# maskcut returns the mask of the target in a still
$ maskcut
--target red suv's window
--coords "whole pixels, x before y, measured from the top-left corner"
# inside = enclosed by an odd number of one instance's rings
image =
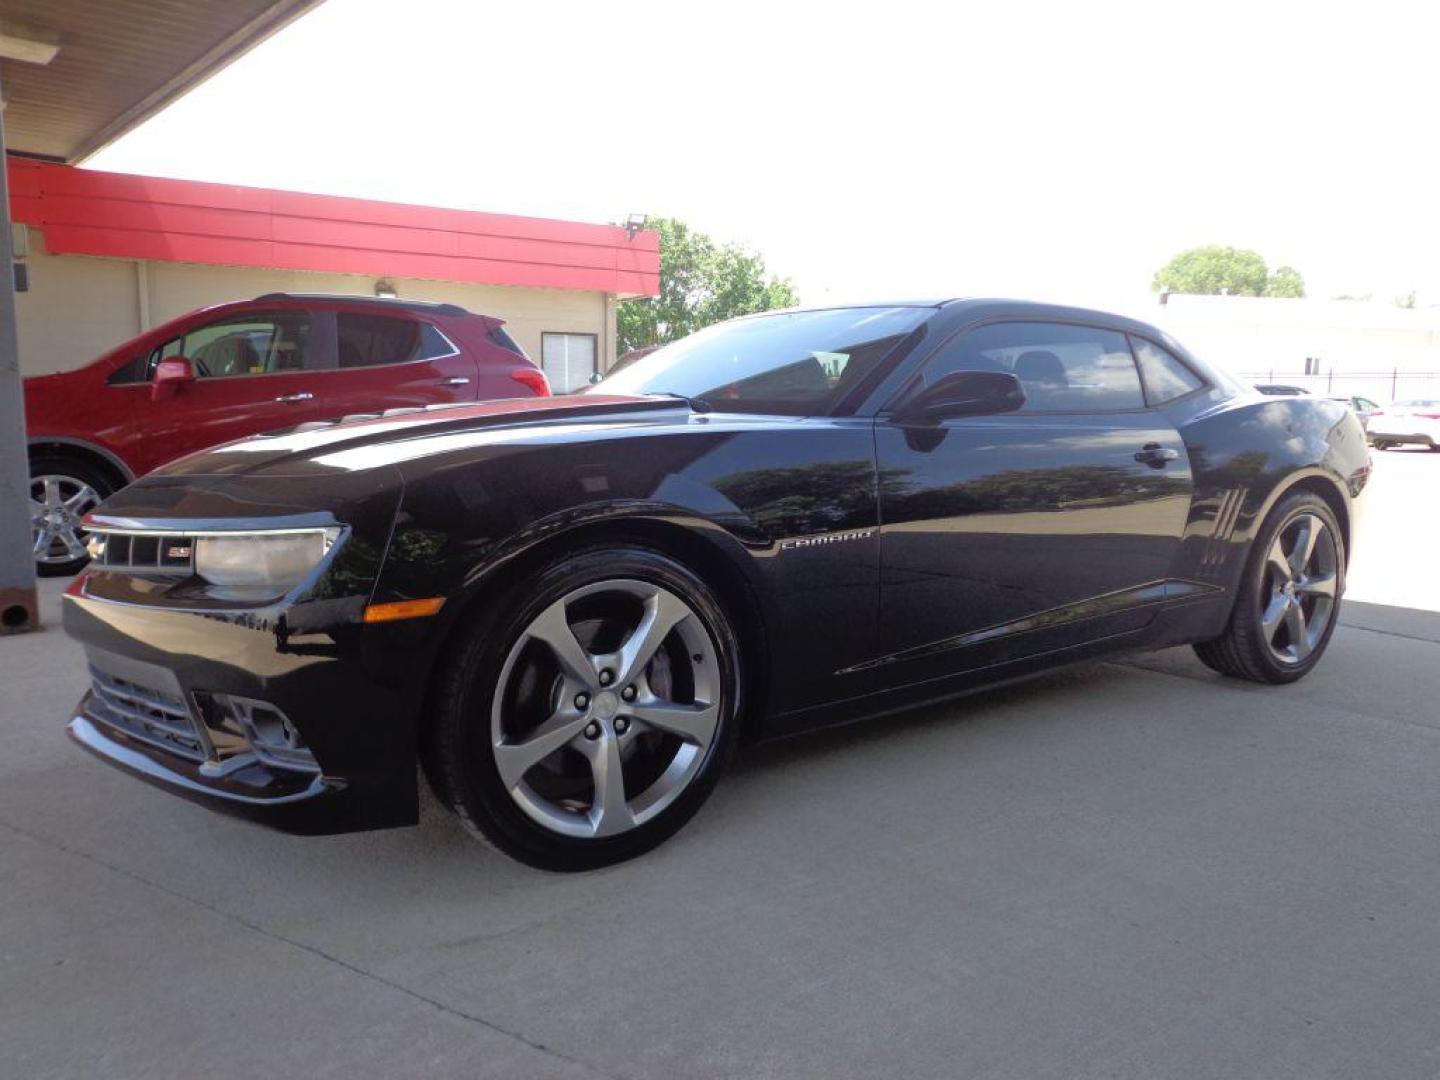
[[[191,361],[197,377],[230,377],[302,370],[310,327],[309,316],[302,312],[286,312],[266,315],[234,316],[194,328],[161,344],[145,356],[136,359],[115,373],[110,380],[112,384],[150,381],[159,362],[174,357],[186,357]]]
[[[388,316],[341,312],[337,317],[338,367],[347,368],[403,363],[417,358],[421,342],[421,324],[413,320]]]

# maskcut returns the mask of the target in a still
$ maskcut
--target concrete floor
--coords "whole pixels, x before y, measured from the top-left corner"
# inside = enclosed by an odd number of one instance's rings
[[[1405,585],[1440,478],[1440,455],[1382,454],[1342,624],[1323,666],[1294,688],[1262,689],[1213,677],[1185,649],[1079,668],[963,702],[747,752],[694,823],[652,856],[603,872],[565,877],[529,870],[472,843],[432,804],[419,829],[317,840],[286,837],[206,812],[105,768],[66,743],[61,728],[84,683],[80,653],[57,631],[0,641],[0,1075],[8,1077],[375,1077],[975,1076],[1029,1080],[1082,1077],[1432,1077],[1440,1073],[1440,783],[1440,613],[1433,584]]]

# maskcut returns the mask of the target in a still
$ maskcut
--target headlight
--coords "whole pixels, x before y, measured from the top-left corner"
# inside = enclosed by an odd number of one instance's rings
[[[219,593],[237,599],[262,599],[281,595],[300,583],[321,561],[338,536],[338,529],[315,529],[268,533],[237,533],[233,535],[205,535],[197,537],[195,543],[195,573],[217,587]]]

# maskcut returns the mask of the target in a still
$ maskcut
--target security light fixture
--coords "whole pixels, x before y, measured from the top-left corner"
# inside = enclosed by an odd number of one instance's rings
[[[646,226],[647,222],[647,215],[639,213],[631,213],[628,217],[625,226],[628,239],[633,240],[634,236]]]
[[[387,279],[380,279],[375,283],[374,292],[377,297],[393,299],[398,298],[398,291],[393,283]]]
[[[0,58],[41,65],[48,65],[58,53],[60,45],[58,33],[50,29],[33,26],[12,20],[0,18]]]

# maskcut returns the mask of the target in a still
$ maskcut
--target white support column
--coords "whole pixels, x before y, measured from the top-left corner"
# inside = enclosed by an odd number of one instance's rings
[[[144,333],[151,329],[150,292],[148,268],[148,263],[144,260],[136,260],[136,271],[138,333]]]
[[[612,293],[602,294],[603,313],[603,332],[601,338],[599,355],[597,359],[601,372],[608,372],[617,359],[617,328],[616,295]]]

